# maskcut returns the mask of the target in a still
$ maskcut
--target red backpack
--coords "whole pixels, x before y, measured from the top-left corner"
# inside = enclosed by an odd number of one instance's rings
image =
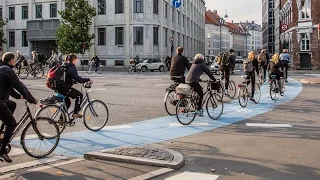
[[[56,90],[63,85],[66,81],[66,69],[67,69],[65,65],[61,65],[59,64],[53,67],[48,71],[48,75],[46,85],[49,88],[53,90]]]

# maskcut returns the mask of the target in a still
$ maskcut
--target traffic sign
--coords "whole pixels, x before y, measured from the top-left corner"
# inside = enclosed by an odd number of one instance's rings
[[[288,25],[287,24],[283,24],[281,27],[282,30],[284,31],[288,30]]]
[[[174,38],[172,37],[171,36],[169,40],[172,44],[174,42]]]
[[[172,6],[175,8],[179,8],[182,4],[182,0],[172,0]]]

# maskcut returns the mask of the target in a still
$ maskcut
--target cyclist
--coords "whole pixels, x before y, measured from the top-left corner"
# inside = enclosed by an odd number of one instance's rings
[[[17,61],[15,66],[20,72],[21,67],[23,66],[25,62],[25,57],[19,52],[21,51],[17,51],[17,56],[16,57]]]
[[[228,54],[233,55],[234,51],[235,50],[231,49],[229,51],[229,54],[225,53],[226,54],[220,53],[220,54],[217,60],[217,62],[221,71],[221,78],[222,80],[225,79],[225,95],[228,95],[228,88],[230,75],[230,71],[232,67],[231,56]]]
[[[197,105],[197,109],[196,114],[200,115],[198,116],[203,116],[202,106],[203,96],[203,89],[201,85],[199,84],[200,78],[200,77],[203,73],[204,72],[209,76],[211,80],[216,81],[215,77],[212,74],[210,70],[206,65],[204,61],[204,56],[201,54],[197,54],[192,62],[191,68],[190,69],[186,77],[186,83],[190,85],[190,86],[194,88],[194,91],[198,93],[200,97]]]
[[[49,59],[47,61],[49,64],[49,68],[51,68],[55,66],[60,63],[60,61],[58,55],[55,51],[56,50],[52,50],[51,55]]]
[[[258,60],[256,59],[254,51],[250,51],[248,54],[248,59],[243,62],[244,66],[244,71],[247,76],[249,76],[246,78],[250,79],[251,87],[251,93],[250,100],[254,102],[255,102],[254,98],[255,88],[255,71],[257,70],[259,71],[258,67],[259,65]]]
[[[282,70],[283,66],[282,63],[279,61],[279,57],[280,58],[278,53],[275,53],[272,58],[271,61],[268,66],[269,74],[269,80],[271,80],[271,75],[276,75],[276,79],[277,79],[280,90],[281,90],[280,76],[281,77],[283,77],[283,72],[280,71],[280,67]]]
[[[100,60],[96,55],[95,53],[93,57],[91,60],[91,62],[94,62],[95,71],[97,71],[97,67],[98,69],[100,62]]]
[[[185,71],[186,67],[189,71],[191,64],[189,64],[189,60],[184,56],[182,55],[184,51],[185,50],[181,47],[179,47],[176,49],[176,53],[178,53],[172,58],[171,63],[170,74],[171,80],[177,82],[181,83],[185,83],[185,78],[184,73],[185,75]]]
[[[35,70],[39,62],[39,55],[36,51],[32,51],[32,60],[30,64],[30,66],[32,70],[33,75],[35,78],[36,74],[36,71]]]
[[[64,83],[57,88],[58,93],[62,94],[62,95],[66,96],[65,102],[68,110],[71,104],[70,98],[75,99],[75,105],[74,112],[72,116],[74,118],[81,118],[84,116],[78,113],[81,109],[80,106],[82,102],[83,96],[83,94],[78,90],[72,87],[74,83],[80,83],[93,82],[88,78],[83,78],[78,75],[78,72],[75,65],[78,63],[78,59],[76,55],[74,54],[69,54],[66,58],[66,65],[65,63],[66,69],[66,76],[65,83]]]
[[[289,50],[285,49],[284,48],[283,53],[280,54],[280,59],[282,64],[282,68],[281,66],[283,72],[285,73],[285,81],[288,82],[287,79],[288,74],[288,70],[290,59],[290,54],[289,56],[288,51]]]
[[[36,104],[38,101],[31,94],[22,82],[20,82],[18,78],[12,69],[16,64],[16,58],[14,53],[10,52],[5,52],[2,57],[2,61],[0,64],[0,85],[1,83],[0,90],[0,119],[5,125],[6,130],[5,131],[4,136],[1,143],[0,152],[0,157],[4,159],[6,162],[11,163],[12,161],[7,154],[6,149],[7,144],[9,143],[12,136],[13,132],[16,127],[16,121],[13,115],[16,108],[16,102],[9,100],[9,95],[17,99],[25,98],[28,102]]]
[[[229,53],[230,63],[230,67],[231,71],[230,74],[234,74],[235,66],[236,63],[234,54],[234,50],[232,49],[230,49]]]
[[[171,59],[168,55],[165,60],[165,65],[167,69],[170,69],[171,63]]]
[[[261,70],[263,71],[263,76],[265,82],[266,80],[266,72],[267,66],[266,61],[267,63],[266,54],[265,50],[262,50],[260,54],[258,56],[258,61],[260,65]]]

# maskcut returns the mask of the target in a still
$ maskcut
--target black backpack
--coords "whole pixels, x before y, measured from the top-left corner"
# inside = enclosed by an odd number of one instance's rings
[[[51,90],[56,90],[60,87],[61,87],[65,84],[66,80],[66,71],[67,69],[65,65],[61,65],[59,64],[55,66],[48,71],[48,76],[46,84],[48,88],[53,89]]]

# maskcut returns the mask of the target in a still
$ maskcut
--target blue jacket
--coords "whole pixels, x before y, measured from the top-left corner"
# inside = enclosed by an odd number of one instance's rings
[[[287,53],[281,53],[280,56],[280,60],[283,61],[284,60],[290,62],[290,55]]]

